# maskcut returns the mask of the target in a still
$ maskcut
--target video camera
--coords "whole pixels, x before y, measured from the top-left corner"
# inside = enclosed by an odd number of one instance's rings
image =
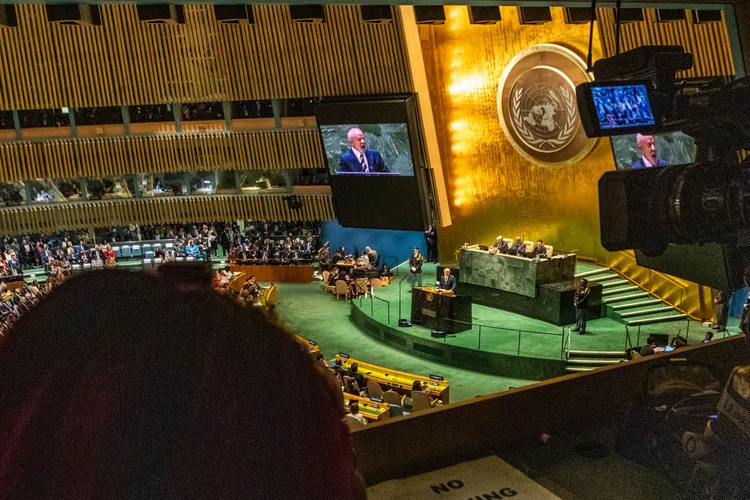
[[[691,68],[693,57],[678,46],[645,46],[598,62],[593,67],[595,81],[579,85],[576,90],[579,112],[584,130],[590,138],[635,133],[646,135],[666,132],[681,131],[694,138],[697,150],[695,163],[663,166],[660,161],[653,164],[661,168],[643,168],[605,173],[599,181],[601,236],[603,246],[610,251],[636,249],[648,257],[662,256],[670,246],[718,243],[735,255],[733,261],[744,258],[744,252],[738,254],[740,247],[750,247],[750,158],[740,164],[740,150],[750,150],[750,78],[745,78],[723,85],[677,83],[676,72]],[[698,279],[681,265],[664,271],[710,286],[741,287],[741,279],[713,280],[704,276]]]

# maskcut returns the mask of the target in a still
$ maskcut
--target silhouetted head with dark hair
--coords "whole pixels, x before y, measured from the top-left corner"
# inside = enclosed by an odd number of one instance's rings
[[[0,351],[0,498],[60,499],[303,498],[347,499],[364,497],[361,479],[354,468],[354,458],[344,422],[341,397],[289,334],[256,311],[243,307],[205,287],[185,286],[161,276],[111,271],[84,274],[63,283],[31,312],[21,317],[8,335]]]

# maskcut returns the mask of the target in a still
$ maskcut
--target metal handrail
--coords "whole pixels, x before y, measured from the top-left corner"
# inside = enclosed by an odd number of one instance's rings
[[[502,330],[518,332],[519,331],[526,333],[531,333],[536,334],[558,336],[562,336],[562,333],[542,332],[527,330],[515,328],[509,328],[499,327],[491,325],[481,324],[469,322],[447,318],[445,318],[445,321],[450,321],[469,325]]]

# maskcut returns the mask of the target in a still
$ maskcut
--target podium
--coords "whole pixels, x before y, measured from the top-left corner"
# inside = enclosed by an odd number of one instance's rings
[[[451,292],[439,292],[433,287],[414,287],[412,291],[411,319],[412,323],[434,330],[449,333],[457,333],[471,329],[471,319],[472,307],[471,296],[457,296]]]

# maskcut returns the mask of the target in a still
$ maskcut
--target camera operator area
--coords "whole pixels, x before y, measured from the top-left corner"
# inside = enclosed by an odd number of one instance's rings
[[[743,0],[661,0],[649,3],[620,0],[465,0],[458,5],[423,0],[308,3],[230,0],[224,4],[102,0],[93,4],[0,0],[0,403],[0,498],[157,498],[170,497],[357,499],[488,498],[632,500],[747,500],[750,496],[750,212],[750,4]]]

